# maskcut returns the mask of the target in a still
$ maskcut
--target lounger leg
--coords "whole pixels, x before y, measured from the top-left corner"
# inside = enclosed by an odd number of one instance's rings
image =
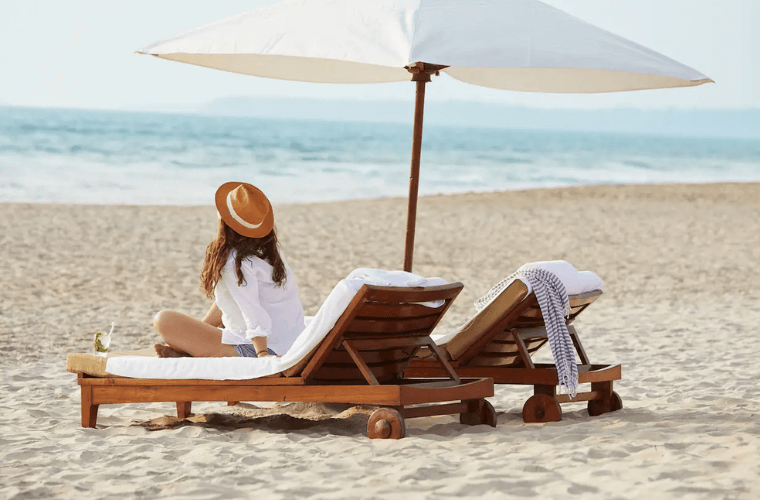
[[[178,419],[183,419],[188,418],[191,414],[191,410],[192,402],[176,402],[177,413]]]
[[[92,386],[81,386],[81,423],[82,427],[91,428],[95,428],[97,419],[98,405],[92,404],[93,396],[93,390]]]
[[[460,423],[466,425],[478,425],[485,424],[496,428],[496,413],[491,403],[483,399],[475,400],[466,401],[468,408],[468,412],[460,414]]]
[[[599,399],[588,401],[588,411],[591,416],[598,416],[603,414],[621,409],[623,408],[622,400],[618,394],[613,391],[613,381],[606,381],[593,383],[592,382],[591,389],[601,394]]]

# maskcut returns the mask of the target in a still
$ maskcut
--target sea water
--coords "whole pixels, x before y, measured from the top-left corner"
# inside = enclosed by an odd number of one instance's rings
[[[46,109],[0,108],[0,202],[39,202],[184,205],[211,204],[216,186],[234,180],[253,183],[263,189],[274,202],[307,202],[407,195],[412,128],[410,124],[298,121],[213,116]],[[420,187],[421,194],[503,190],[594,184],[760,181],[760,141],[747,139],[697,138],[554,131],[428,127],[424,130]]]

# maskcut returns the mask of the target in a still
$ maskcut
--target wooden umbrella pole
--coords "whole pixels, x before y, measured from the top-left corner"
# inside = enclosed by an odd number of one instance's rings
[[[419,178],[423,124],[425,90],[425,86],[430,77],[424,73],[419,76],[427,76],[427,81],[424,78],[416,79],[416,92],[413,137],[410,176],[408,207],[405,247],[404,264],[404,271],[411,272],[412,268],[416,222],[416,218]]]
[[[410,178],[404,263],[404,270],[408,272],[412,271],[414,244],[419,178],[423,125],[424,105],[426,83],[431,81],[431,75],[438,75],[440,71],[448,66],[432,64],[421,62],[417,62],[405,67],[412,75],[412,81],[416,82],[416,91],[414,123]]]

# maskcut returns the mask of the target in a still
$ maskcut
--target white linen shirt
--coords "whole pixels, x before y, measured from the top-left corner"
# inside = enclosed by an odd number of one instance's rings
[[[304,329],[304,315],[297,283],[289,266],[285,262],[286,282],[282,287],[278,287],[272,279],[272,265],[257,257],[249,257],[241,262],[241,270],[245,279],[239,286],[235,265],[236,252],[232,251],[228,258],[214,292],[217,305],[222,313],[222,320],[224,327],[222,331],[222,343],[231,345],[252,344],[253,337],[267,337],[267,347],[284,356]]]

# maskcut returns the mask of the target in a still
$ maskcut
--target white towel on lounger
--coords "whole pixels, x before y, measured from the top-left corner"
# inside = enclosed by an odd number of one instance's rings
[[[421,287],[445,285],[447,281],[440,278],[427,278],[403,271],[387,271],[375,269],[359,268],[354,271],[336,285],[322,305],[316,315],[306,322],[306,327],[288,352],[282,357],[247,358],[237,357],[209,358],[155,358],[135,356],[125,356],[109,358],[105,369],[110,374],[134,378],[169,379],[244,380],[276,374],[293,366],[305,356],[327,335],[363,284],[382,286],[411,287]]]

